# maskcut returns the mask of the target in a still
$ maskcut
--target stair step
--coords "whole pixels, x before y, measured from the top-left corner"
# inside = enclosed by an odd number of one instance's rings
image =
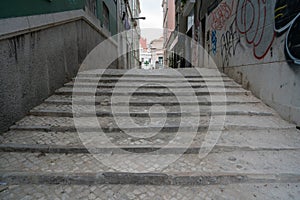
[[[150,119],[146,118],[124,117],[115,118],[109,117],[102,118],[84,117],[80,117],[76,121],[82,124],[81,129],[89,132],[94,131],[99,131],[98,123],[105,132],[118,132],[122,131],[143,132],[148,132],[152,130],[152,132],[159,131],[164,132],[168,131],[173,132],[177,132],[178,130],[185,131],[192,131],[196,130],[195,126],[199,125],[198,131],[207,130],[211,117],[201,117],[199,122],[199,117],[183,117],[162,119],[158,118],[152,118],[152,124],[150,124]],[[236,129],[242,129],[246,130],[249,129],[253,130],[266,129],[285,129],[294,128],[296,126],[274,116],[219,116],[216,126],[219,130],[220,124],[224,122],[224,128],[233,130]],[[14,130],[24,130],[69,131],[76,131],[74,124],[74,119],[69,117],[58,117],[27,116],[10,128]],[[118,124],[117,126],[115,120],[117,120]],[[213,123],[210,127],[214,127]],[[122,128],[118,128],[121,124]],[[131,120],[133,120],[132,124],[131,126]]]
[[[225,96],[226,95],[240,95],[245,94],[251,95],[251,92],[245,90],[240,88],[239,89],[233,88],[223,89],[225,88],[216,88],[210,89],[202,88],[188,91],[183,89],[179,89],[170,91],[171,90],[165,89],[160,89],[162,90],[156,89],[139,91],[119,89],[116,91],[117,90],[107,89],[98,89],[95,91],[94,89],[84,88],[77,88],[73,90],[73,88],[65,87],[63,87],[59,89],[54,93],[61,95],[95,95],[100,96],[107,95],[122,96],[126,95],[135,96],[188,96],[192,97],[196,95],[214,95],[218,94],[219,95],[221,94]]]
[[[91,77],[85,77],[87,78],[81,77],[77,77],[73,79],[74,82],[83,83],[81,82],[96,83],[98,82],[103,83],[110,83],[121,82],[142,83],[146,83],[144,82],[151,83],[155,83],[159,84],[166,83],[186,83],[184,84],[191,83],[201,83],[216,82],[220,83],[227,82],[233,82],[233,80],[229,78],[225,77],[218,77],[198,78],[159,78],[161,77],[153,78],[149,78],[145,77],[143,78],[139,78],[131,77],[133,78],[128,77],[120,78],[100,77],[95,77],[97,78]]]
[[[242,104],[254,104],[261,103],[261,101],[251,95],[231,95],[226,97],[226,101],[224,101],[224,96],[210,95],[212,96],[197,96],[198,101],[194,101],[191,99],[186,98],[186,100],[179,102],[176,97],[158,96],[154,97],[148,96],[137,96],[139,97],[132,96],[129,102],[131,106],[150,106],[155,104],[159,104],[165,106],[191,105],[219,105]],[[81,97],[77,95],[75,101],[77,105],[78,104],[91,105],[89,104],[96,105],[100,104],[103,105],[111,105],[111,96],[96,96],[95,98],[86,96]],[[57,104],[72,104],[72,95],[54,95],[45,100],[46,103]],[[129,103],[125,102],[120,99],[114,99],[114,105],[125,105]]]
[[[167,115],[167,117],[175,117],[192,116],[199,115],[203,116],[218,115],[222,115],[226,112],[226,115],[252,115],[269,116],[273,115],[273,111],[269,108],[261,104],[261,105],[244,104],[238,105],[216,106],[213,107],[209,106],[201,106],[197,107],[193,106],[164,106],[162,111],[160,107],[143,106],[105,106],[95,105],[97,106],[89,105],[80,105],[76,106],[68,105],[58,105],[45,103],[36,107],[30,111],[30,115],[41,116],[73,117],[73,112],[75,115],[75,109],[77,114],[77,115],[91,117],[95,115],[95,110],[98,117],[128,116],[128,111],[130,112],[129,115],[133,117],[148,117],[150,116],[149,112],[152,107],[151,113],[151,117],[161,117]]]
[[[201,150],[201,145],[192,145],[188,147],[177,144],[171,147],[167,147],[163,145],[127,145],[115,146],[101,145],[93,147],[91,146],[87,147],[83,145],[73,145],[69,146],[61,145],[55,145],[33,144],[22,144],[10,143],[8,144],[0,144],[0,152],[12,152],[49,153],[74,154],[80,153],[81,154],[93,152],[91,153],[96,154],[117,154],[138,153],[148,153],[158,151],[160,151],[160,154],[198,154]],[[280,148],[276,147],[266,148],[255,148],[247,146],[229,146],[215,145],[213,149],[209,152],[213,153],[238,151],[279,151],[296,150],[300,150],[300,146],[296,147],[290,147]]]
[[[178,84],[170,83],[158,84],[154,83],[150,84],[140,84],[128,82],[129,83],[124,82],[126,83],[119,84],[116,86],[123,88],[132,88],[153,89],[174,88],[241,88],[241,86],[235,83],[228,82],[221,84],[223,83],[216,83],[212,82],[200,84]],[[77,89],[82,87],[85,88],[96,88],[94,87],[103,88],[113,88],[117,85],[116,84],[108,83],[107,84],[103,83],[102,84],[98,83],[78,82],[76,84]],[[70,82],[65,84],[66,87],[74,87],[75,83],[74,82]]]
[[[139,172],[141,177],[151,176],[152,173],[158,173],[169,174],[180,179],[180,174],[190,175],[190,177],[208,175],[217,176],[217,174],[245,174],[291,174],[300,175],[300,150],[286,150],[284,151],[239,151],[211,153],[202,159],[200,159],[198,154],[185,154],[181,155],[171,154],[131,153],[125,154],[80,154],[33,153],[1,152],[0,156],[1,165],[0,170],[6,174],[0,177],[3,182],[3,177],[8,176],[10,172],[46,173],[51,177],[55,178],[55,174],[48,174],[51,173],[74,174],[108,172],[129,172],[134,173]],[[121,176],[117,180],[126,185],[125,175],[122,180]]]
[[[290,176],[281,177],[277,175],[277,181],[273,183],[265,177],[263,183],[235,183],[229,184],[230,177],[228,178],[226,183],[219,185],[190,185],[186,186],[178,185],[140,185],[132,184],[128,185],[114,184],[92,185],[93,186],[79,184],[75,185],[65,184],[67,185],[54,185],[56,184],[47,185],[42,183],[34,185],[17,185],[7,186],[6,190],[0,193],[0,199],[20,199],[24,198],[33,199],[92,199],[96,198],[103,199],[132,199],[141,200],[164,199],[180,200],[183,199],[262,199],[270,200],[277,199],[296,199],[299,194],[299,182],[292,183],[296,179],[286,180]],[[280,177],[282,181],[279,180]]]
[[[125,77],[134,78],[132,77],[138,78],[136,77],[143,78],[167,78],[165,79],[171,78],[171,79],[184,77],[185,78],[189,78],[218,77],[227,77],[225,74],[221,73],[214,73],[217,71],[211,72],[213,71],[208,72],[208,71],[200,73],[198,73],[200,72],[195,70],[194,72],[189,74],[179,73],[168,73],[170,74],[163,73],[154,73],[147,71],[149,72],[143,73],[131,73],[127,71],[128,72],[118,73],[113,73],[97,72],[84,72],[78,73],[77,77],[84,77],[88,78],[99,77],[105,77],[116,78]]]
[[[226,75],[218,71],[218,69],[206,68],[200,68],[202,69],[196,68],[189,68],[179,69],[173,70],[175,69],[166,68],[168,69],[149,70],[137,69],[129,69],[131,70],[123,69],[114,70],[116,69],[99,69],[84,71],[78,73],[79,76],[83,75],[102,76],[102,75],[109,76],[140,76],[145,77],[143,76],[150,77],[154,76],[157,77],[178,77],[184,76],[184,77],[213,76],[226,76]]]
[[[262,149],[272,149],[276,150],[285,149],[295,149],[300,147],[300,131],[292,129],[274,130],[242,130],[222,131],[222,132],[216,144],[218,146],[228,150],[243,149],[253,150]],[[108,133],[104,135],[100,135],[94,131],[90,133],[81,133],[92,138],[97,137],[98,139],[95,145],[97,147],[107,147],[106,139],[110,139],[111,145],[121,146],[142,148],[144,147],[148,148],[160,146],[165,146],[171,143],[172,144],[177,145],[175,147],[182,145],[181,139],[186,142],[186,137],[190,137],[193,141],[190,146],[198,147],[202,145],[204,137],[206,136],[207,132],[200,132],[196,134],[192,133],[169,133],[157,134],[153,133],[155,136],[148,138],[138,138],[130,135],[117,133]],[[70,146],[82,146],[85,138],[82,140],[77,132],[59,132],[27,131],[10,131],[2,135],[1,144],[6,145],[16,144],[19,145],[34,145],[63,146],[67,148]],[[174,140],[175,136],[179,139]],[[100,139],[105,136],[107,138]]]

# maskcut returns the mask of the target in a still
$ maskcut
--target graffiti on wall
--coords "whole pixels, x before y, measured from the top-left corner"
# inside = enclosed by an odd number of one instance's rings
[[[223,62],[223,66],[228,66],[231,57],[235,56],[237,49],[242,40],[244,42],[252,49],[253,57],[258,60],[264,59],[271,49],[274,44],[276,37],[281,37],[285,32],[285,44],[284,51],[288,60],[292,60],[295,64],[300,64],[300,0],[225,0],[209,15],[208,22],[211,34],[210,38],[212,47],[211,52],[215,57],[218,53],[218,49]]]
[[[222,30],[225,25],[226,21],[232,16],[233,10],[234,1],[233,0],[231,5],[226,4],[228,3],[227,2],[223,2],[211,13],[212,19],[212,21],[211,28],[215,30]]]
[[[275,6],[274,14],[275,24],[274,28],[277,33],[281,34],[287,31],[285,45],[285,51],[288,57],[288,59],[292,59],[296,64],[300,64],[300,0],[277,0]]]
[[[264,58],[270,49],[272,45],[275,38],[274,28],[267,22],[271,22],[273,18],[272,12],[268,12],[272,6],[272,1],[262,0],[240,0],[237,5],[236,12],[236,27],[239,32],[244,35],[247,43],[253,46],[253,53],[255,58],[260,59]]]
[[[212,52],[215,56],[217,52],[217,41],[216,30],[213,30],[212,33],[211,38],[212,48]]]
[[[228,66],[229,64],[229,59],[234,56],[235,56],[237,47],[240,42],[240,37],[238,33],[235,29],[234,27],[234,23],[232,23],[227,31],[222,34],[221,39],[221,53],[223,66]]]

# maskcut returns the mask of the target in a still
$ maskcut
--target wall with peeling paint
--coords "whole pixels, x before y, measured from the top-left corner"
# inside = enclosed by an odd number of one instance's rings
[[[252,90],[254,94],[260,98],[266,103],[274,108],[286,119],[300,125],[300,48],[299,44],[300,20],[300,0],[289,0],[285,1],[275,0],[223,0],[207,17],[206,24],[205,47],[221,70],[240,83],[246,88]]]
[[[80,65],[90,51],[98,44],[106,38],[100,31],[85,20],[78,18],[76,20],[58,25],[51,24],[48,26],[39,30],[29,31],[23,34],[17,34],[14,36],[0,39],[0,128],[0,132],[7,130],[9,126],[27,114],[30,109],[39,104],[46,98],[53,94],[55,90],[63,86],[63,84],[75,76]],[[113,63],[111,67],[117,67],[117,63]],[[116,54],[118,49],[114,46]]]

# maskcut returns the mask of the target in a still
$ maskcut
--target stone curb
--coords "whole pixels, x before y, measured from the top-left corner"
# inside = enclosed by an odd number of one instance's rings
[[[70,95],[87,96],[91,95],[102,96],[112,96],[110,95],[119,96],[124,96],[128,95],[133,96],[162,96],[174,96],[175,98],[175,94],[170,92],[142,92],[138,91],[133,93],[127,92],[123,92],[103,91],[98,91],[94,92],[90,91],[74,91],[72,90],[68,91],[60,90],[60,89],[55,91],[55,94],[60,95]],[[221,91],[217,92],[213,91],[214,92],[204,91],[199,92],[195,91],[196,92],[181,92],[176,93],[176,96],[181,96],[196,95],[196,96],[213,95],[251,95],[251,91],[238,91],[232,92],[224,91],[226,92]]]
[[[150,117],[149,113],[138,112],[124,113],[118,113],[106,112],[96,111],[96,113],[90,112],[79,112],[78,114],[71,112],[67,111],[63,111],[41,110],[34,110],[34,109],[30,111],[30,114],[36,116],[43,116],[64,117],[72,117],[75,115],[78,117],[92,117],[96,115],[98,117],[127,117],[128,115],[131,117],[137,117],[146,118]],[[230,115],[239,115],[260,116],[273,116],[273,113],[269,112],[262,112],[240,111],[227,111],[226,113],[224,112],[204,112],[196,113],[170,112],[166,113],[166,117],[189,117],[199,115],[199,116],[203,116]],[[164,116],[164,113],[151,113],[151,117],[161,117]]]
[[[184,185],[188,186],[195,185],[222,185],[248,183],[300,183],[300,174],[218,174],[213,175],[207,174],[191,174],[187,173],[175,174],[153,173],[134,173],[110,172],[88,173],[76,173],[72,174],[60,173],[40,173],[18,172],[0,172],[0,180],[10,185],[29,184],[57,184],[72,185],[70,184],[79,185],[91,185],[114,184],[123,184],[146,185]]]
[[[152,102],[130,102],[130,106],[150,106],[158,104],[164,106],[192,105],[201,105],[212,106],[210,105],[218,106],[223,105],[248,104],[255,104],[262,103],[259,101],[239,102],[235,101],[219,102],[210,102],[206,101],[192,102],[170,102],[154,101]],[[46,98],[45,103],[54,104],[73,105],[72,99],[68,100],[52,100],[47,99]],[[113,104],[110,103],[108,102],[104,104],[103,102],[97,101],[89,101],[91,102],[85,101],[76,101],[76,104],[91,105],[102,105],[109,106]],[[113,105],[118,105],[119,106],[128,104],[120,102],[118,103],[114,103]]]
[[[137,83],[142,82],[140,83],[145,83],[145,81],[158,84],[163,83],[198,83],[217,82],[223,83],[227,82],[231,82],[233,83],[235,82],[231,79],[222,79],[224,78],[216,79],[204,79],[192,80],[194,79],[189,80],[185,80],[182,78],[178,80],[174,79],[146,79],[148,80],[142,79],[127,79],[109,78],[83,78],[79,77],[77,78],[73,78],[73,82],[80,83],[80,82],[105,83],[127,82],[133,83],[131,82]]]
[[[79,131],[84,132],[97,132],[99,131],[99,127],[80,127],[80,129],[78,129],[74,126],[45,126],[25,125],[14,125],[10,127],[10,130],[14,130],[35,131],[43,131],[48,132],[52,131],[57,132],[75,132]],[[158,131],[161,133],[169,132],[172,133],[177,133],[180,129],[182,133],[183,132],[187,132],[195,130],[190,127],[172,126],[167,126],[163,127],[142,127],[128,128],[124,128],[120,129],[119,127],[101,127],[102,131],[105,133],[109,133],[118,132],[120,133],[124,131],[141,132]],[[262,130],[266,129],[266,127],[259,127],[247,125],[243,126],[235,125],[225,125],[223,130],[229,130],[227,129],[236,130]],[[293,128],[294,128],[294,124],[289,126],[285,127],[268,128],[270,130],[287,130]],[[200,125],[198,128],[197,132],[206,131],[208,130],[208,125]],[[223,129],[221,130],[219,126],[215,127],[211,127],[212,132],[213,131],[222,131]]]
[[[102,74],[84,73],[80,73],[76,76],[78,77],[91,78],[102,77],[106,77],[119,78],[124,76],[125,74],[125,77],[137,77],[146,78],[150,77],[165,78],[183,78],[181,77],[188,78],[206,78],[223,77],[227,78],[229,77],[224,74],[216,75],[185,75],[179,76],[173,75],[155,74],[149,74],[145,75],[141,74],[132,74],[128,73],[118,74],[108,74],[104,73]]]
[[[167,147],[163,145],[118,145],[110,147],[108,146],[91,148],[87,149],[84,145],[58,145],[36,144],[22,144],[8,143],[6,144],[0,144],[0,152],[19,152],[42,153],[75,154],[83,154],[87,153],[100,154],[117,154],[138,153],[142,153],[153,154],[157,155],[156,151],[160,150],[160,154],[198,154],[202,146],[192,145],[188,147],[180,147],[180,145],[172,147]],[[296,151],[300,150],[300,147],[290,147],[268,148],[245,146],[231,146],[215,145],[211,153],[220,153],[238,151]]]

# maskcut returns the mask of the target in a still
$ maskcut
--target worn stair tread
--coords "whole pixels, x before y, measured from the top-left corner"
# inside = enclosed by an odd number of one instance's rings
[[[128,76],[120,77],[84,77],[78,76],[72,80],[75,80],[73,81],[84,82],[134,82],[136,83],[141,82],[145,82],[166,83],[172,83],[177,82],[187,83],[208,82],[233,82],[233,80],[227,77],[204,77],[190,78],[180,77],[176,78],[172,77],[168,78],[156,77],[147,77],[149,76],[141,77],[132,77]]]
[[[189,146],[181,145],[176,144],[171,147],[163,145],[119,145],[111,144],[113,145],[106,144],[89,146],[81,145],[57,145],[35,144],[22,144],[9,143],[5,144],[0,144],[0,152],[12,152],[49,153],[72,154],[82,154],[86,153],[101,154],[127,154],[128,152],[133,153],[146,153],[158,151],[157,155],[172,154],[172,155],[177,154],[198,154],[202,149],[201,144],[193,144]],[[222,145],[216,144],[210,152],[211,153],[229,152],[236,151],[279,151],[296,150],[300,150],[299,144],[297,147],[286,146],[284,147],[276,147],[278,146],[270,147],[264,147],[242,146],[236,146]]]
[[[194,83],[186,84],[178,83],[180,84],[174,83],[166,83],[162,84],[154,83],[151,84],[147,83],[139,84],[141,83],[131,83],[131,82],[119,84],[118,85],[110,83],[95,83],[81,82],[77,82],[75,87],[95,88],[95,87],[104,88],[114,88],[115,86],[123,88],[141,88],[145,89],[150,88],[154,89],[169,88],[241,88],[241,86],[236,83],[232,82],[226,82],[222,83],[214,82],[209,82],[201,84]],[[72,82],[66,83],[65,86],[68,87],[74,87],[76,83]]]
[[[181,155],[171,154],[132,153],[124,154],[74,154],[36,153],[0,152],[0,171],[6,171],[35,172],[81,173],[98,172],[145,172],[168,173],[174,174],[179,173],[186,173],[203,174],[208,173],[212,174],[233,173],[276,174],[300,174],[300,150],[287,150],[283,151],[234,151],[228,152],[210,153],[201,160],[198,154],[185,154]]]
[[[215,95],[207,96],[197,96],[197,101],[192,100],[194,99],[187,98],[181,101],[178,101],[177,97],[159,96],[152,97],[150,96],[137,96],[139,97],[132,96],[129,101],[130,105],[141,106],[157,104],[166,105],[172,105],[176,106],[181,105],[208,105],[212,104],[215,105],[238,104],[254,104],[261,103],[261,101],[251,95],[230,95],[226,97],[226,101],[224,101],[224,96],[220,96]],[[95,98],[87,96],[79,97],[81,96],[76,96],[76,100],[73,100],[78,104],[92,104],[111,105],[111,96],[96,96]],[[44,101],[44,102],[55,104],[72,104],[73,98],[72,100],[72,95],[53,95]],[[114,105],[124,105],[128,104],[121,99],[114,99]]]
[[[261,149],[271,149],[276,150],[300,148],[300,131],[293,129],[286,130],[274,130],[236,131],[223,131],[220,136],[216,144],[220,148],[229,150],[244,149],[254,150]],[[159,148],[168,145],[170,142],[176,145],[175,148],[183,144],[178,140],[172,140],[176,137],[192,137],[193,141],[191,145],[192,148],[201,147],[203,140],[207,133],[208,132],[200,132],[195,135],[192,133],[170,133],[158,134],[154,137],[146,138],[137,138],[131,135],[116,133],[111,133],[101,136],[97,133],[91,133],[83,133],[91,136],[91,138],[95,137],[99,137],[101,142],[95,144],[96,147],[101,148],[105,148],[114,145],[118,147],[135,148],[148,148],[157,147]],[[82,146],[84,142],[84,138],[80,138],[79,134],[75,132],[54,132],[32,131],[16,131],[5,132],[2,136],[1,143],[2,147],[9,144],[13,149],[13,145],[48,145],[54,147],[55,145],[66,148]],[[107,144],[105,139],[109,139],[112,144]],[[102,140],[100,139],[106,137]]]
[[[162,198],[175,200],[190,199],[255,199],[257,198],[266,200],[283,199],[297,199],[300,192],[299,183],[291,183],[288,182],[284,183],[245,183],[225,185],[178,186],[168,185],[128,185],[106,184],[101,186],[75,185],[14,185],[10,186],[4,191],[0,193],[0,199],[19,199],[23,198],[36,199],[44,198],[45,199],[90,199],[94,198],[109,199],[132,199],[143,200],[162,199]],[[28,191],[36,191],[33,193],[28,194]]]
[[[98,122],[103,130],[109,130],[109,132],[125,130],[132,131],[145,131],[153,129],[153,130],[158,131],[163,128],[163,131],[178,131],[179,126],[181,131],[188,130],[196,130],[195,126],[199,125],[199,129],[206,129],[211,119],[217,119],[217,124],[211,124],[212,127],[220,127],[224,122],[224,129],[250,129],[254,130],[259,129],[284,129],[295,128],[295,125],[287,122],[281,119],[277,116],[241,116],[238,117],[234,116],[224,116],[200,117],[198,116],[192,117],[162,118],[152,118],[152,122],[149,118],[127,117],[116,117],[118,118],[110,117],[97,118],[91,117],[82,117],[78,118],[77,123],[82,129],[86,129],[86,131],[99,130]],[[63,130],[67,131],[69,129],[75,132],[74,119],[69,117],[59,117],[31,116],[27,116],[15,124],[11,129],[36,130],[40,129],[45,130],[57,130],[55,131]],[[115,124],[117,119],[118,126]],[[133,120],[132,124],[130,124],[131,120]],[[121,124],[122,128],[118,128]]]
[[[163,109],[161,107],[143,106],[113,106],[95,105],[97,106],[89,105],[59,105],[44,103],[32,109],[30,113],[33,115],[42,116],[65,116],[72,117],[74,113],[79,113],[86,116],[94,116],[96,111],[97,116],[129,116],[128,113],[132,116],[147,117],[151,114],[152,117],[159,116],[173,116],[202,115],[202,116],[222,114],[226,113],[228,115],[266,115],[264,116],[272,115],[276,112],[272,110],[272,109],[262,104],[258,104],[254,105],[250,104],[242,104],[222,106],[221,105],[217,106],[190,106],[186,105],[182,106],[164,106]]]
[[[207,88],[191,89],[187,91],[188,90],[182,89],[176,89],[172,90],[166,89],[145,89],[136,91],[132,89],[127,89],[129,90],[118,88],[120,89],[115,90],[108,88],[110,89],[104,89],[78,88],[63,87],[55,91],[56,94],[69,95],[104,95],[112,95],[116,96],[123,95],[127,95],[134,96],[139,95],[166,96],[188,96],[194,97],[198,95],[220,94],[229,95],[235,95],[246,94],[251,95],[251,92],[243,89],[241,88],[212,88],[208,90]]]
[[[216,68],[215,69],[211,68],[187,68],[181,69],[179,68],[175,70],[170,68],[167,68],[163,69],[152,70],[136,69],[129,69],[131,70],[125,69],[120,69],[116,70],[112,69],[95,69],[83,71],[79,71],[78,75],[84,75],[88,74],[97,75],[101,75],[103,74],[108,76],[111,75],[123,75],[125,74],[131,76],[129,75],[138,76],[168,76],[166,77],[172,76],[170,77],[179,76],[200,76],[198,75],[205,76],[211,76],[222,75],[226,76],[226,75],[222,73]]]
[[[183,69],[185,70],[177,69],[175,71],[168,69],[161,69],[153,71],[145,70],[141,69],[135,70],[137,69],[125,70],[112,70],[108,69],[102,70],[101,69],[95,70],[91,70],[83,72],[79,72],[77,76],[80,77],[120,77],[124,76],[133,77],[151,77],[170,78],[185,77],[189,78],[208,77],[226,77],[228,76],[223,73],[222,73],[215,69],[206,69],[202,68],[201,70],[191,69]]]

